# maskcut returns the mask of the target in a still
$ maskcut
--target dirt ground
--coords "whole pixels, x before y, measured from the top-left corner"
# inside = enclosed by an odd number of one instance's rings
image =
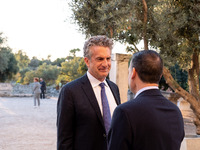
[[[40,108],[33,108],[33,97],[19,98],[21,97],[10,98],[0,97],[0,150],[56,150],[56,110],[57,98],[46,99],[42,99]],[[181,111],[184,117],[185,127],[185,132],[187,136],[195,135],[195,126],[193,125],[192,118],[193,114],[190,110],[186,110]]]
[[[0,150],[56,150],[56,109],[57,99],[47,99],[41,100],[41,104],[40,108],[33,108],[33,98],[8,98],[0,97]]]

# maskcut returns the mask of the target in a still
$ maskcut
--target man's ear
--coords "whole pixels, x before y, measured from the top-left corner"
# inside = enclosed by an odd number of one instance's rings
[[[131,78],[133,78],[131,79],[135,78],[136,74],[136,71],[134,67],[133,66]]]
[[[85,61],[87,67],[89,67],[89,59],[86,57],[84,57],[84,61]]]

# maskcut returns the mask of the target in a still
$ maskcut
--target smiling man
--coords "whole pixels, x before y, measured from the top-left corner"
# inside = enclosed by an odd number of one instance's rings
[[[120,99],[119,90],[116,84],[106,79],[109,73],[111,66],[111,52],[113,44],[112,40],[105,36],[97,35],[99,36],[92,36],[89,40],[85,42],[84,49],[84,60],[88,68],[88,70],[86,74],[80,78],[69,83],[64,86],[59,96],[57,107],[57,150],[107,150],[107,136],[109,128],[110,128],[111,118],[114,110],[117,105],[120,104]]]

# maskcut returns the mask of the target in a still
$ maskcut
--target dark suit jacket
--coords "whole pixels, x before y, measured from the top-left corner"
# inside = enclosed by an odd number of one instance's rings
[[[109,150],[180,150],[180,145],[184,137],[184,127],[182,115],[178,107],[164,97],[162,95],[158,89],[152,89],[150,90],[146,90],[141,93],[134,99],[118,106],[115,110],[113,116],[112,120],[111,127],[108,137],[109,145]]]
[[[41,90],[46,90],[46,85],[45,81],[42,81],[40,82],[41,86]]]
[[[67,84],[63,87],[59,96],[57,107],[57,149],[60,150],[107,150],[107,140],[106,133],[102,117],[98,103],[95,95],[93,91],[92,87],[86,74],[84,76],[78,79]],[[120,104],[120,99],[119,90],[116,84],[108,80],[106,80],[113,94],[116,101],[117,105]]]

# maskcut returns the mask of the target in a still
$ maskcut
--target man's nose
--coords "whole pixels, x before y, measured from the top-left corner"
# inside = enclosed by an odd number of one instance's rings
[[[102,63],[103,66],[107,66],[108,64],[108,60],[106,59],[104,59]]]

